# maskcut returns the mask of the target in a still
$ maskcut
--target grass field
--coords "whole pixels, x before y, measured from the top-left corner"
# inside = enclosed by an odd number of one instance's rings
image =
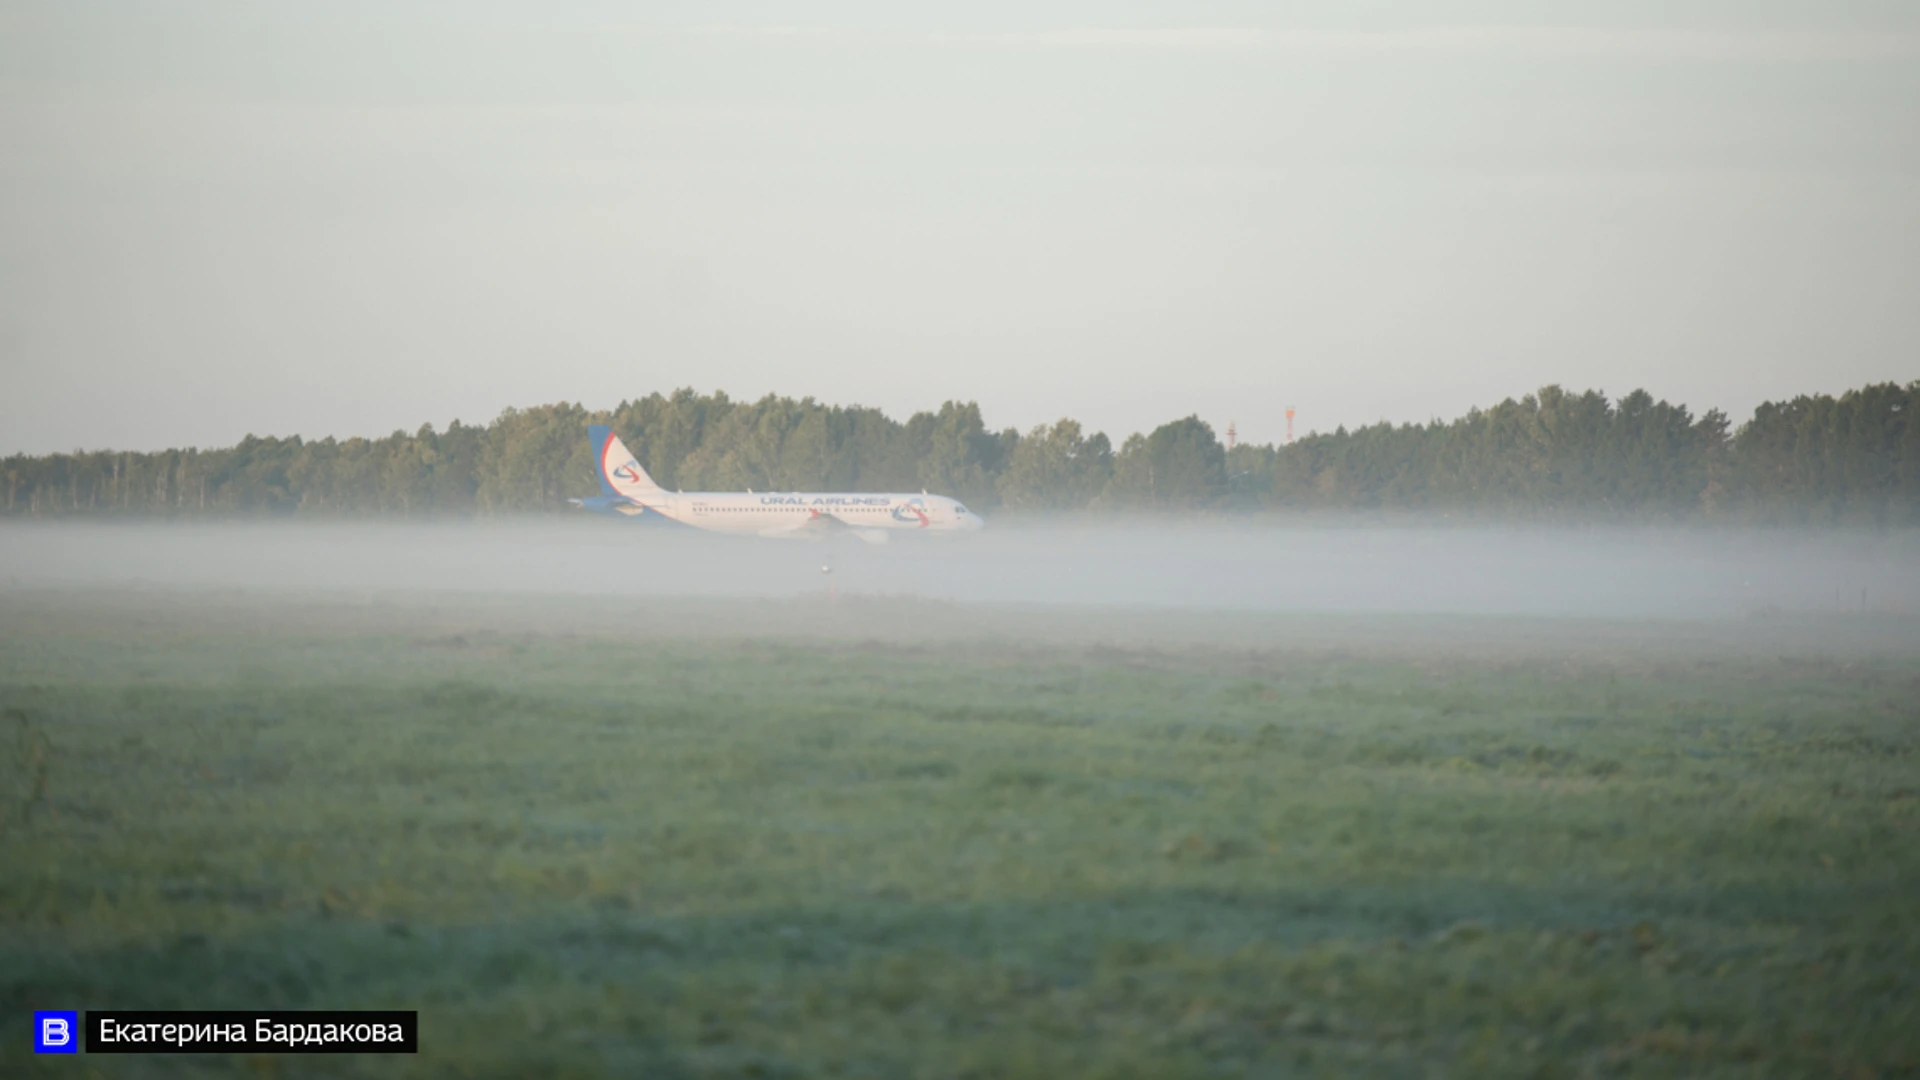
[[[10,1075],[805,1077],[1516,1076],[1920,1076],[1920,650],[1910,623],[1650,624],[993,612],[905,600],[617,605],[591,600],[392,599],[0,591],[0,1072]],[[27,1050],[33,1008],[419,1008],[418,1058],[33,1058]]]

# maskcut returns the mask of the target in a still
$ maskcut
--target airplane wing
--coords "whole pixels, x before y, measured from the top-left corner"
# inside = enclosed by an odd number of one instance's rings
[[[804,518],[789,524],[784,524],[759,531],[760,536],[772,538],[823,538],[836,535],[853,535],[866,542],[877,544],[887,542],[888,536],[884,530],[863,527],[851,524],[831,513],[814,509]]]
[[[597,513],[619,516],[636,517],[645,515],[648,511],[646,507],[622,496],[609,497],[571,498],[566,500],[569,504]]]

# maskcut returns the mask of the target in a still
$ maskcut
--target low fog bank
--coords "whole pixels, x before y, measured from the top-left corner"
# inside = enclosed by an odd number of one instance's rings
[[[76,588],[597,595],[624,598],[726,598],[917,597],[965,604],[1209,609],[1272,613],[1510,615],[1544,617],[1683,618],[1920,613],[1920,537],[1906,533],[1632,529],[1400,528],[1115,524],[993,529],[974,535],[902,536],[880,546],[841,536],[822,541],[741,538],[597,519],[444,524],[122,524],[12,523],[0,526],[0,583],[15,589]]]

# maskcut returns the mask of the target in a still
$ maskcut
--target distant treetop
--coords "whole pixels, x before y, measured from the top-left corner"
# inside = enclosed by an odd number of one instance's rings
[[[556,511],[597,489],[585,435],[588,422],[609,422],[661,485],[688,490],[938,490],[979,509],[1006,513],[1360,511],[1560,520],[1718,520],[1899,525],[1920,524],[1920,381],[1765,403],[1737,430],[1718,409],[1698,415],[1637,390],[1619,399],[1552,386],[1446,422],[1340,428],[1281,446],[1240,443],[1229,452],[1208,424],[1192,415],[1128,437],[1120,445],[1068,418],[1022,431],[988,429],[977,404],[951,401],[900,422],[875,409],[769,395],[751,403],[686,389],[638,398],[599,413],[566,403],[507,410],[485,427],[457,423],[370,439],[247,438],[231,448],[13,456],[2,461],[6,516],[145,515],[457,516]]]

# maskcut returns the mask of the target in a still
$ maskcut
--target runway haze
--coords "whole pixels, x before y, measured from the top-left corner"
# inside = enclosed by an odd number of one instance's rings
[[[1904,533],[1636,528],[1577,530],[1539,528],[1104,522],[1048,526],[1005,523],[973,536],[906,538],[887,545],[735,538],[598,521],[558,519],[467,524],[227,523],[88,525],[21,522],[0,527],[0,575],[17,587],[105,587],[602,595],[612,598],[777,598],[825,595],[830,582],[838,595],[916,597],[966,604],[1224,609],[1272,612],[1455,614],[1630,618],[1728,618],[1783,613],[1901,614],[1920,611],[1920,538]]]

